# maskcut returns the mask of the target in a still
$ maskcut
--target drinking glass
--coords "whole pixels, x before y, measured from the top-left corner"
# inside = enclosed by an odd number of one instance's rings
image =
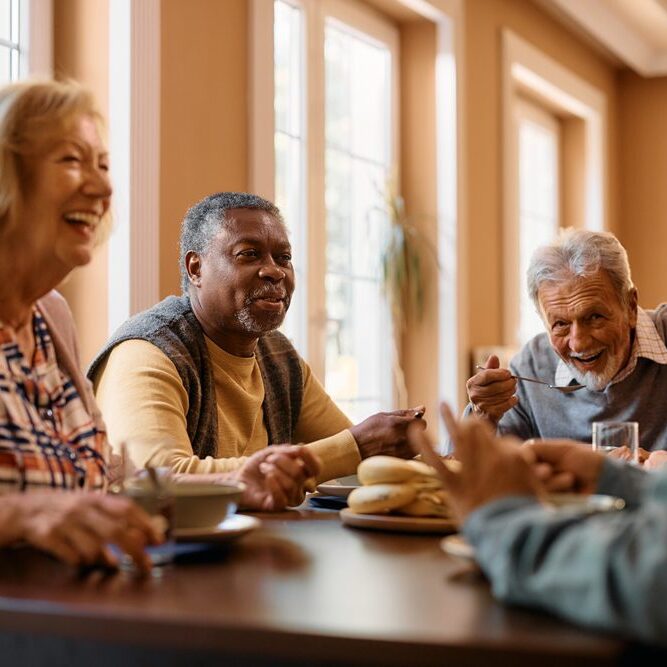
[[[168,469],[156,468],[152,476],[142,471],[139,476],[126,480],[121,493],[129,497],[147,513],[151,518],[159,532],[164,532],[165,540],[161,545],[147,546],[146,551],[150,558],[152,566],[151,575],[156,576],[161,576],[163,567],[173,562],[175,553],[174,530],[174,511],[175,501]],[[129,571],[136,571],[134,563],[127,554],[120,554],[120,568]]]
[[[638,422],[594,422],[592,429],[592,449],[606,454],[610,454],[620,459],[626,459],[638,465],[639,446],[638,429]]]

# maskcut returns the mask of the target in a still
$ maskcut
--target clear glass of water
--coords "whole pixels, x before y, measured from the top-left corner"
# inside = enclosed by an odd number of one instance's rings
[[[599,451],[622,460],[628,460],[635,464],[639,463],[639,451],[638,422],[594,422],[592,428],[592,450]]]

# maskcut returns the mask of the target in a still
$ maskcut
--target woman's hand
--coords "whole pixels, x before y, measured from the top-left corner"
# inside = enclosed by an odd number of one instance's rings
[[[164,535],[156,533],[148,515],[128,498],[89,492],[74,492],[53,490],[16,494],[3,497],[3,503],[14,510],[8,523],[3,526],[0,540],[5,543],[20,540],[45,551],[74,566],[102,564],[113,567],[117,567],[117,561],[108,548],[108,544],[114,544],[131,557],[141,570],[150,570],[150,562],[143,549],[149,544],[158,544],[164,540]]]
[[[253,454],[239,470],[233,474],[233,479],[244,483],[246,487],[241,502],[242,508],[260,511],[278,511],[290,506],[298,505],[303,501],[305,490],[315,490],[308,488],[321,469],[321,462],[306,445],[274,445]]]

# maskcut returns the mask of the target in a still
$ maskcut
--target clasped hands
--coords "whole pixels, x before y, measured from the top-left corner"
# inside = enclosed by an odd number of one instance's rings
[[[604,459],[603,455],[580,443],[564,440],[529,442],[522,445],[517,439],[510,437],[498,437],[486,419],[475,417],[460,421],[455,418],[447,405],[442,404],[441,413],[453,443],[455,454],[462,464],[460,473],[445,469],[441,472],[454,511],[462,523],[473,510],[492,501],[511,496],[532,496],[542,499],[547,493],[568,491],[587,494],[595,491]],[[408,433],[411,444],[416,452],[422,451],[423,447],[431,445],[422,429],[410,428]]]

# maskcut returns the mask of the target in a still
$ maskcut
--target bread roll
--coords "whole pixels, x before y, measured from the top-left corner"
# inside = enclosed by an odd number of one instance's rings
[[[437,479],[437,475],[434,469],[422,462],[411,460],[405,460],[394,457],[379,455],[364,460],[358,465],[357,475],[362,485],[367,485],[387,483],[401,483],[419,477]]]
[[[362,514],[370,514],[387,513],[412,502],[417,497],[417,489],[409,485],[403,484],[374,484],[376,485],[358,487],[352,491],[348,497],[348,506],[355,512]]]
[[[348,505],[352,511],[363,514],[387,513],[392,512],[409,516],[451,518],[451,513],[446,492],[442,487],[442,482],[436,471],[424,462],[415,460],[405,460],[394,457],[379,455],[363,460],[358,467],[357,474],[362,486],[352,491],[348,498]],[[443,460],[444,464],[452,471],[460,471],[460,462],[453,460]]]
[[[435,517],[448,518],[452,516],[449,506],[446,492],[442,489],[438,491],[433,491],[419,492],[416,498],[411,502],[397,509],[399,513],[411,516],[426,517]]]

